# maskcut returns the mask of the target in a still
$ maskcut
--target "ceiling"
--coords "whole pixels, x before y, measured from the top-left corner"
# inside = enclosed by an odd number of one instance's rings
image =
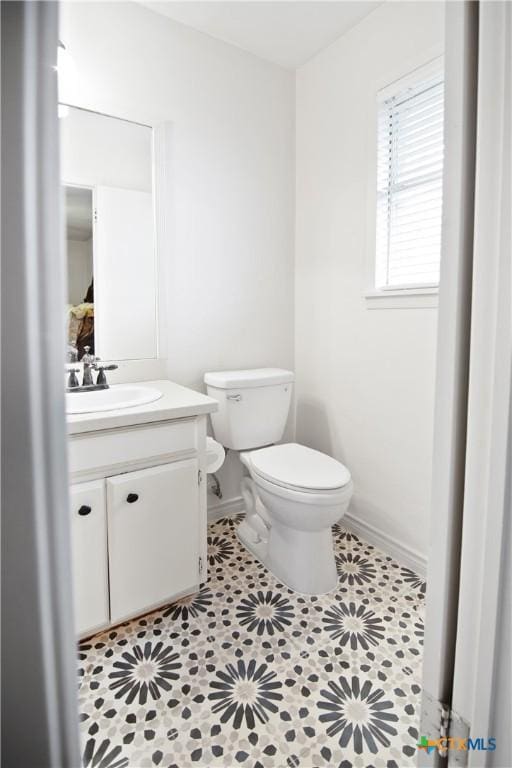
[[[271,62],[293,70],[303,64],[350,29],[382,3],[363,0],[329,1],[288,0],[275,2],[269,0],[195,1],[176,2],[165,0],[138,0],[142,5],[204,33],[241,48]]]

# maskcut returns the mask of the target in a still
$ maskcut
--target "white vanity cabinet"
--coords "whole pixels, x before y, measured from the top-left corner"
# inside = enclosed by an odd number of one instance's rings
[[[206,416],[218,406],[214,400],[168,382],[156,382],[168,397],[128,414],[119,411],[68,418],[68,451],[71,486],[72,556],[76,629],[80,638],[149,611],[199,589],[207,577],[206,448]]]

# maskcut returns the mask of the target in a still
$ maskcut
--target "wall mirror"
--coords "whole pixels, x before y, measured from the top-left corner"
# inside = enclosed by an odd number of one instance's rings
[[[67,313],[68,321],[68,350],[70,359],[81,359],[85,347],[103,360],[137,360],[152,359],[158,356],[157,299],[157,271],[155,242],[153,180],[153,132],[152,127],[74,107],[61,109],[61,171],[65,202],[68,279]]]

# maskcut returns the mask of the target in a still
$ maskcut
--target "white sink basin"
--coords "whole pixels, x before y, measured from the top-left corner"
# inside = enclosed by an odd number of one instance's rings
[[[85,392],[66,392],[66,410],[68,414],[77,414],[122,409],[150,403],[162,397],[162,393],[157,389],[141,385],[128,385],[121,384],[112,386],[108,389]]]

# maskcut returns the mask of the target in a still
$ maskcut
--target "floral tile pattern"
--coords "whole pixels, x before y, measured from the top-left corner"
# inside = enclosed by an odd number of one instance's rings
[[[415,765],[419,710],[423,633],[423,608],[426,586],[419,576],[338,525],[333,527],[339,580],[337,591],[323,597],[308,597],[293,592],[274,578],[238,541],[235,532],[240,516],[211,524],[209,534],[209,579],[200,592],[87,640],[79,647],[79,696],[84,768],[186,768],[199,767],[302,768],[404,768]]]

